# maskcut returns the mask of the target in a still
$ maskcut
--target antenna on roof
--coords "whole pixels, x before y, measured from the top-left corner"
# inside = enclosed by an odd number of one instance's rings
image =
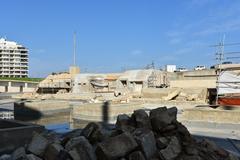
[[[73,65],[76,66],[76,32],[74,32],[73,40],[74,44],[74,45],[73,48],[74,46],[73,52],[74,50],[73,57]]]

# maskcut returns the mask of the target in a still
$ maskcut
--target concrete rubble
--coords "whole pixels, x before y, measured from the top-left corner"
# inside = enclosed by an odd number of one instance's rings
[[[136,110],[131,116],[124,114],[118,116],[116,124],[114,127],[107,126],[100,123],[91,122],[82,130],[77,129],[60,136],[51,132],[35,133],[30,143],[26,146],[18,148],[10,155],[7,154],[0,156],[0,160],[240,160],[236,156],[224,150],[209,140],[197,141],[192,137],[185,126],[176,120],[177,109],[175,107],[167,109],[166,107],[161,107],[150,111],[149,113],[143,110]]]

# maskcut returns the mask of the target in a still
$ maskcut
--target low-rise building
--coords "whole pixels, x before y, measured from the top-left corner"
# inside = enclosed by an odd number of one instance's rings
[[[176,70],[176,65],[166,65],[165,67],[165,71],[170,72],[175,72]]]

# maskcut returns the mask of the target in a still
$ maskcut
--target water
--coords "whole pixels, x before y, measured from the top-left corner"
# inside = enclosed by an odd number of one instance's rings
[[[67,123],[52,124],[45,125],[45,128],[50,131],[55,131],[53,132],[60,133],[61,134],[66,133],[72,130],[70,127],[70,124],[66,122]]]

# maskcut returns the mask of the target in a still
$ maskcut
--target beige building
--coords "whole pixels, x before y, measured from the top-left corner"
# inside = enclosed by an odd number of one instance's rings
[[[16,43],[17,42],[8,41],[5,39],[1,38],[0,41],[0,77],[28,77],[28,49],[23,46]]]
[[[38,84],[38,82],[33,82],[17,80],[0,80],[0,93],[21,93],[21,92],[25,93],[30,92],[34,92]]]
[[[123,95],[127,92],[134,94],[141,94],[142,89],[145,88],[151,87],[152,88],[160,88],[168,86],[168,81],[166,73],[158,70],[148,69],[144,69],[140,70],[129,70],[122,73],[118,73],[98,74],[79,74],[75,77],[73,86],[72,91],[72,93],[113,93],[116,95]]]

